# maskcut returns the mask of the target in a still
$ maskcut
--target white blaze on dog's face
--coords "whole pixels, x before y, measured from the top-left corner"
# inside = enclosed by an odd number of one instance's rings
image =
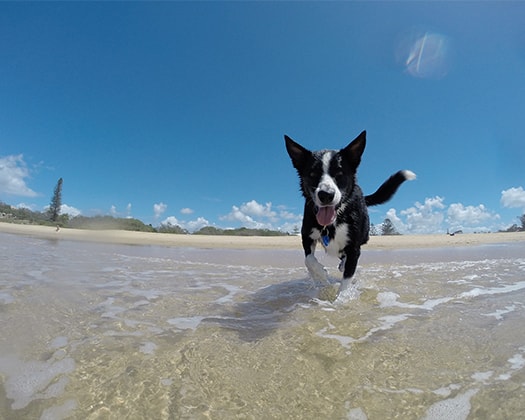
[[[317,216],[318,223],[323,226],[331,225],[335,221],[337,208],[341,201],[342,195],[336,180],[331,174],[331,168],[334,164],[333,160],[336,155],[335,151],[324,151],[322,157],[322,174],[313,194],[312,198],[318,209]]]

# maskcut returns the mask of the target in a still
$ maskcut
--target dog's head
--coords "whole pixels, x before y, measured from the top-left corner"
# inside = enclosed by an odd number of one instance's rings
[[[364,130],[360,135],[344,148],[340,150],[332,150],[310,151],[294,141],[285,135],[286,148],[294,166],[298,173],[302,192],[305,198],[312,201],[315,205],[317,222],[323,227],[334,223],[337,216],[337,210],[346,197],[350,195],[355,185],[355,174],[366,144],[366,134]]]

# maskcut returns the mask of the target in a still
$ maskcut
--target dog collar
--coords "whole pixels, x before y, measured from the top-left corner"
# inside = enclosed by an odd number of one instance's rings
[[[321,231],[321,240],[324,247],[326,247],[329,245],[330,239],[327,228],[327,226],[323,226],[323,228]]]

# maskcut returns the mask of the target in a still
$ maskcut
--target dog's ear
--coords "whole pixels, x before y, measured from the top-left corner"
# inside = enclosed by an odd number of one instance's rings
[[[349,161],[356,169],[360,163],[362,154],[363,154],[366,144],[366,131],[363,131],[347,146],[340,151],[347,161]]]
[[[287,151],[292,161],[294,167],[299,170],[303,167],[308,157],[311,153],[310,151],[299,144],[286,135],[284,135],[286,146]]]

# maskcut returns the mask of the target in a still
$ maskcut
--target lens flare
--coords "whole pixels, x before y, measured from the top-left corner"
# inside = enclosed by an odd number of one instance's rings
[[[449,38],[442,34],[429,32],[425,32],[422,34],[413,35],[399,44],[397,52],[398,59],[403,65],[407,73],[414,77],[426,79],[441,79],[447,75],[450,67],[450,43]]]

